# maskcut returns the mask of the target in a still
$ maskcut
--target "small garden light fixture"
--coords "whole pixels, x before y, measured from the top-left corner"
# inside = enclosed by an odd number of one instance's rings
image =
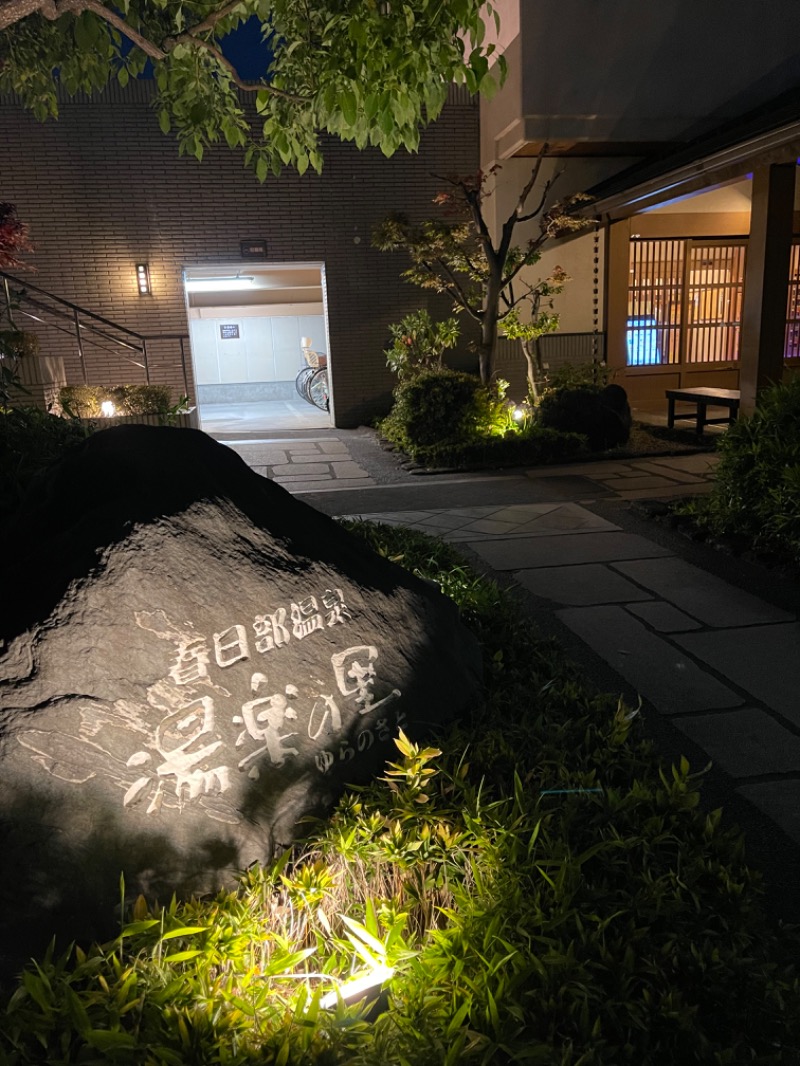
[[[106,400],[101,402],[101,413],[103,417],[114,417],[116,413],[116,409],[114,404],[111,400]]]
[[[137,287],[139,295],[152,295],[152,291],[149,267],[149,263],[139,263],[135,266]]]
[[[371,991],[378,991],[384,983],[391,979],[394,974],[394,968],[384,965],[374,967],[363,973],[343,982],[335,989],[325,994],[320,1001],[320,1008],[328,1010],[335,1007],[339,999],[346,1003],[354,1003]]]

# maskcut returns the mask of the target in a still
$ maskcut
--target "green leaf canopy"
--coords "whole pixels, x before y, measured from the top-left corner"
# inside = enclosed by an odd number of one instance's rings
[[[116,79],[123,87],[152,61],[157,84],[156,113],[162,131],[176,134],[181,152],[201,159],[208,146],[221,142],[241,152],[260,180],[288,165],[302,172],[323,167],[318,137],[324,132],[362,147],[377,146],[388,156],[400,149],[415,151],[422,127],[439,116],[451,81],[490,95],[498,86],[489,64],[502,80],[505,64],[484,41],[486,17],[498,23],[492,5],[479,0],[234,0],[226,3],[203,0],[118,0],[112,5],[93,0],[0,0],[0,92],[15,92],[40,120],[58,117],[58,84],[70,94],[98,92]],[[224,51],[226,36],[248,19],[257,18],[272,57],[257,83],[243,81]],[[245,107],[249,95],[256,108]]]

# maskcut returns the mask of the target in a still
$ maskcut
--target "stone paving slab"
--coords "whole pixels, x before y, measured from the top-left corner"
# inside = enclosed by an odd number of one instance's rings
[[[651,475],[640,475],[634,476],[597,479],[607,488],[615,492],[628,492],[636,490],[645,490],[655,491],[665,488],[674,488],[676,483],[663,476]]]
[[[793,724],[800,728],[800,626],[796,622],[689,634],[673,637],[675,641],[697,658],[706,663],[746,691],[759,702],[782,715]]]
[[[582,463],[558,465],[548,467],[525,469],[526,476],[543,480],[550,478],[561,478],[565,476],[586,476],[594,479],[600,470],[607,471],[611,473],[623,472],[632,468],[628,462],[610,461],[602,461],[600,462]]]
[[[299,454],[318,451],[318,443],[309,441],[300,441],[298,442],[293,442],[286,447],[286,450],[291,454]]]
[[[289,462],[288,453],[283,449],[275,449],[260,445],[248,446],[242,447],[230,446],[249,465],[270,465]]]
[[[700,628],[701,623],[685,614],[672,605],[659,600],[652,600],[642,603],[631,603],[627,605],[629,610],[659,632],[668,633],[684,632]]]
[[[638,535],[614,531],[609,532],[571,533],[553,536],[544,536],[522,540],[470,541],[470,546],[496,570],[522,570],[542,567],[627,560],[667,555],[667,550]]]
[[[606,566],[599,564],[586,564],[582,565],[546,567],[541,569],[519,571],[514,574],[515,581],[534,594],[563,605],[578,606],[608,603],[618,603],[652,598],[650,593],[637,587]]]
[[[617,570],[708,625],[723,628],[793,620],[794,616],[769,604],[699,568],[674,557],[656,560],[621,562],[614,565]]]
[[[552,499],[558,499],[595,498],[599,495],[608,496],[612,494],[598,479],[587,476],[565,475],[560,477],[550,476],[546,478],[538,478],[535,471],[525,470],[523,475],[527,478],[533,478],[541,482],[539,487],[548,492]]]
[[[652,470],[647,470],[638,465],[625,471],[620,471],[617,473],[613,473],[606,471],[597,474],[597,480],[605,482],[614,482],[618,480],[633,480],[641,478],[649,478],[656,476],[660,481],[669,476],[667,470],[663,468]]]
[[[306,489],[309,486],[305,483],[315,483],[328,485],[332,483],[334,479],[329,473],[322,473],[318,471],[315,473],[306,473],[274,476],[270,479],[286,487],[294,483],[303,484]]]
[[[343,453],[348,454],[348,450],[346,445],[344,442],[337,440],[332,440],[328,441],[319,441],[319,449],[324,453],[332,454],[339,453]]]
[[[788,780],[761,783],[741,786],[737,791],[761,810],[771,819],[782,828],[789,837],[800,844],[800,780]]]
[[[557,617],[619,673],[634,689],[653,704],[659,712],[670,715],[740,706],[743,701],[740,696],[699,667],[668,642],[652,633],[622,608],[613,606],[572,607],[556,612]]]
[[[273,476],[280,477],[303,475],[313,475],[318,477],[324,472],[328,472],[329,468],[324,470],[316,463],[308,462],[310,463],[293,463],[274,465],[272,468]]]
[[[703,474],[696,472],[688,472],[681,469],[662,462],[650,461],[642,461],[637,463],[638,471],[654,474],[666,476],[675,481],[688,484],[695,483],[703,479]]]
[[[344,462],[335,462],[331,464],[331,469],[334,475],[338,479],[367,479],[370,474],[356,463],[352,461],[346,461]]]
[[[713,761],[733,777],[742,778],[795,771],[800,765],[800,737],[787,730],[762,710],[745,708],[712,715],[682,718],[676,722],[677,727],[708,753]]]
[[[681,484],[665,485],[658,489],[641,489],[629,491],[620,490],[616,493],[619,499],[629,501],[640,499],[664,499],[683,496],[710,493],[713,487],[713,483],[703,480],[691,485],[687,484]]]
[[[713,453],[695,453],[689,455],[679,456],[651,457],[645,461],[649,464],[654,464],[692,473],[706,474],[716,466],[719,460],[719,456]]]

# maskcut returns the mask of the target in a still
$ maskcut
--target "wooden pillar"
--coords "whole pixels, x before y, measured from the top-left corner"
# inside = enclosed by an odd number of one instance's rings
[[[740,361],[741,412],[748,414],[754,411],[758,392],[770,383],[780,381],[783,372],[786,314],[792,232],[796,163],[767,165],[756,169],[752,181],[752,213],[745,276]]]

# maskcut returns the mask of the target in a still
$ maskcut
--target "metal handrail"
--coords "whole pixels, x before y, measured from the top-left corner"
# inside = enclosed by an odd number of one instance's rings
[[[72,321],[73,328],[69,329],[55,323],[49,323],[20,308],[19,313],[39,321],[45,326],[73,335],[75,339],[85,384],[89,384],[81,334],[82,330],[111,342],[116,345],[141,354],[142,363],[129,358],[126,360],[144,369],[146,382],[150,385],[150,374],[151,366],[148,355],[148,344],[167,341],[179,341],[180,358],[185,394],[189,393],[185,343],[189,338],[187,333],[145,335],[124,326],[4,271],[0,271],[4,290],[9,321],[13,324],[12,293],[8,283],[21,287],[13,293],[15,301],[24,301],[44,313]],[[134,343],[113,335],[94,323],[100,323],[104,326],[133,339]],[[58,306],[50,306],[33,296],[27,295],[30,289]],[[106,352],[112,350],[94,340],[96,345]],[[87,322],[80,322],[82,318],[91,320]]]

